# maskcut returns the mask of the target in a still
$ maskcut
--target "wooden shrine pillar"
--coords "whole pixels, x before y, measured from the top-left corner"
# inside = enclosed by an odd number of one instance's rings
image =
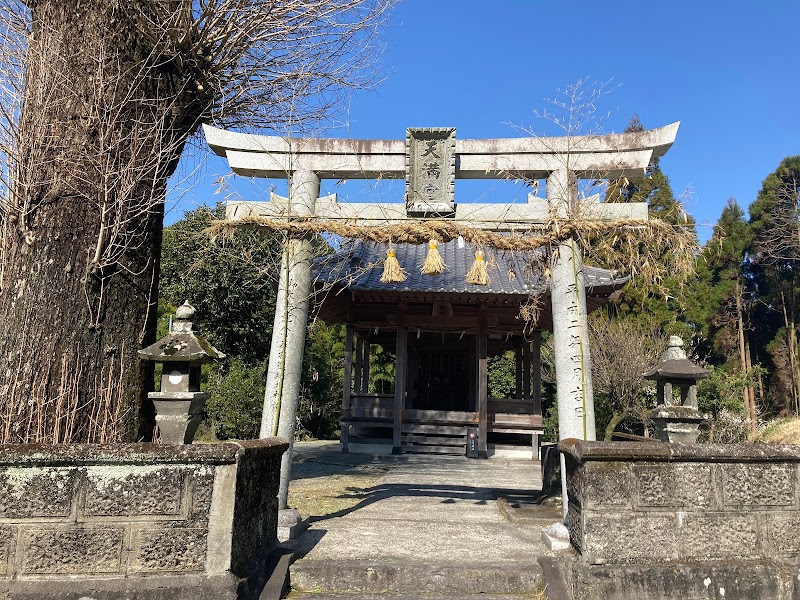
[[[538,415],[542,415],[542,391],[541,368],[541,341],[542,335],[540,330],[535,330],[532,335],[532,394],[534,414]]]
[[[542,416],[541,377],[541,331],[537,330],[532,333],[532,386],[533,414]],[[541,457],[540,438],[539,433],[534,433],[532,437],[532,446],[533,458]]]
[[[347,420],[350,416],[350,409],[352,378],[353,348],[353,342],[354,330],[353,325],[348,323],[346,326],[346,336],[345,359],[343,382],[343,392],[341,418]],[[348,452],[349,436],[349,424],[342,422],[340,438],[343,452]]]
[[[468,383],[467,390],[468,400],[466,409],[470,412],[477,412],[477,336],[469,335],[469,342],[467,359],[468,369],[466,374]]]
[[[392,454],[402,454],[401,434],[402,430],[402,415],[405,405],[407,374],[407,329],[405,324],[406,318],[405,312],[407,307],[403,301],[399,307],[397,323],[396,348],[396,364],[395,389],[393,411],[393,445]]]
[[[523,399],[527,401],[531,399],[531,345],[529,341],[525,340],[524,339],[522,349],[522,358],[523,380]]]
[[[355,364],[352,378],[354,385],[354,390],[356,394],[361,393],[362,369],[363,347],[363,339],[360,335],[356,335],[355,356]]]
[[[515,367],[515,393],[514,398],[518,400],[522,400],[522,376],[523,370],[521,348],[522,343],[520,339],[515,337],[514,339]]]
[[[364,337],[363,349],[363,357],[361,363],[361,384],[360,388],[362,393],[369,393],[370,369],[370,344],[368,338]]]
[[[478,448],[479,458],[488,458],[487,432],[488,428],[488,344],[487,317],[485,307],[482,303],[478,315],[478,327],[476,340],[477,372],[477,390],[478,434]]]

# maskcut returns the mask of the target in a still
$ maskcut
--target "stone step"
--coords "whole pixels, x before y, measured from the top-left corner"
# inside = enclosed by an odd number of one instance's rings
[[[391,563],[377,560],[300,560],[291,567],[290,583],[293,593],[304,592],[333,594],[382,594],[426,598],[454,596],[462,598],[480,594],[483,600],[488,600],[492,596],[535,594],[543,588],[542,570],[534,558],[530,563],[489,564],[470,562],[466,556],[463,561],[456,563],[428,563],[400,560]]]

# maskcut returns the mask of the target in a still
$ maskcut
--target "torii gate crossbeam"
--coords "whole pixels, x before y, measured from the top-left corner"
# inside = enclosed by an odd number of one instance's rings
[[[579,137],[468,139],[455,141],[455,178],[460,179],[546,179],[551,172],[566,168],[575,173],[578,178],[613,178],[637,176],[654,160],[665,154],[674,141],[680,123],[674,123],[664,127],[643,132]],[[294,171],[303,170],[313,171],[322,179],[402,179],[406,176],[407,140],[374,140],[311,138],[291,138],[245,134],[204,126],[207,143],[216,154],[226,158],[235,173],[245,176],[272,178],[285,178]]]

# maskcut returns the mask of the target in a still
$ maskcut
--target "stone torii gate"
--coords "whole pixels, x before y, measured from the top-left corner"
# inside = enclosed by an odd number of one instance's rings
[[[289,198],[272,195],[269,202],[230,202],[227,208],[227,220],[235,221],[257,216],[277,219],[310,218],[360,225],[392,225],[420,218],[450,221],[473,228],[522,233],[555,217],[565,219],[577,217],[602,220],[647,219],[646,203],[578,203],[578,180],[639,176],[654,160],[666,153],[676,138],[679,122],[650,131],[599,136],[456,140],[454,128],[407,129],[406,140],[373,140],[298,138],[244,134],[203,126],[207,142],[216,155],[226,157],[233,172],[245,176],[289,179]],[[561,241],[551,268],[551,293],[560,438],[596,439],[582,257],[575,239]],[[311,285],[311,242],[305,238],[289,238],[283,253],[260,436],[278,435],[293,440]],[[546,201],[530,194],[527,203],[455,204],[454,187],[456,178],[546,180]],[[406,202],[378,204],[338,203],[335,195],[319,198],[320,179],[379,179],[406,179]],[[286,507],[292,447],[283,457],[279,502],[281,510]]]

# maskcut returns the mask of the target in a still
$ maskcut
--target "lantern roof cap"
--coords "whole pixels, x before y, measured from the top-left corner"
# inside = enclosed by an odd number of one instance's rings
[[[139,351],[138,355],[141,360],[159,362],[186,362],[205,363],[225,359],[226,355],[214,347],[203,337],[194,333],[194,325],[191,320],[196,314],[195,309],[187,301],[176,310],[175,320],[171,332],[153,344]]]
[[[687,358],[686,353],[683,348],[684,342],[679,336],[671,336],[667,348],[662,355],[659,363],[644,373],[645,378],[651,380],[686,380],[695,381],[709,377],[710,371],[699,366]]]

